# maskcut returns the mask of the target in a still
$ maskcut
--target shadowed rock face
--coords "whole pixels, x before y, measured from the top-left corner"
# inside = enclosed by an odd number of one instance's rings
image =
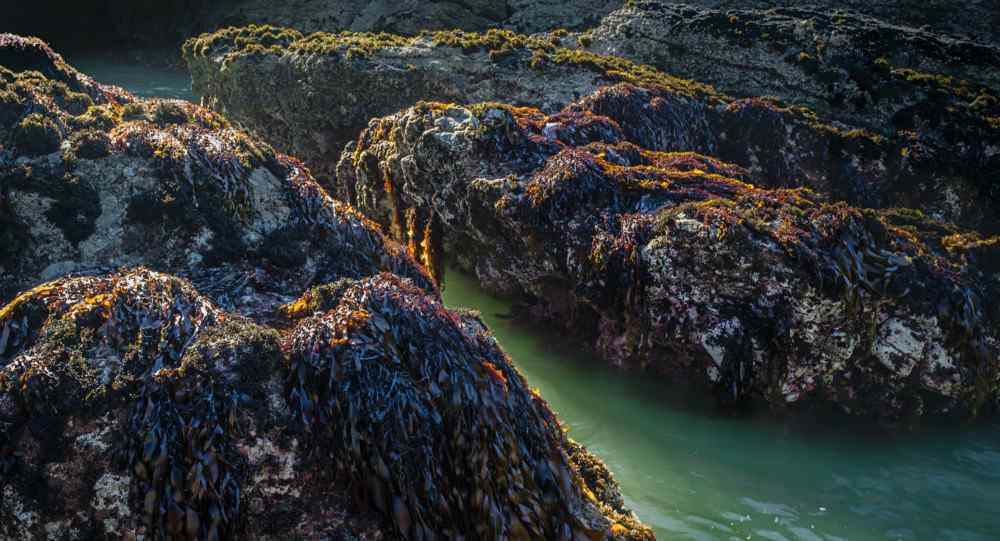
[[[597,459],[568,439],[548,406],[528,385],[475,314],[445,310],[429,273],[374,223],[327,195],[301,164],[234,128],[213,112],[182,102],[139,99],[80,75],[39,40],[0,34],[0,163],[0,457],[0,540],[124,538],[215,539],[494,539],[509,538],[649,540],[653,535],[624,508],[616,484]]]
[[[852,11],[895,24],[918,28],[925,27],[934,31],[969,37],[982,41],[996,43],[1000,42],[1000,25],[1000,7],[995,0],[974,0],[960,4],[949,0],[810,0],[806,3],[795,0],[686,0],[686,4],[724,10],[737,9],[751,9],[764,10],[776,8],[786,8],[805,7],[819,12]]]
[[[393,113],[420,100],[471,102],[499,99],[513,103],[528,104],[553,112],[572,100],[610,82],[624,80],[659,84],[683,94],[714,99],[712,88],[682,80],[619,59],[559,48],[559,37],[531,37],[500,30],[486,33],[439,32],[411,38],[384,34],[318,33],[306,36],[295,30],[255,26],[227,29],[187,41],[183,52],[192,75],[194,91],[211,105],[279,147],[307,161],[320,178],[332,179],[339,153],[373,117]]]
[[[496,99],[515,104],[529,104],[551,114],[569,104],[568,111],[591,111],[617,120],[627,139],[647,149],[702,152],[746,168],[768,186],[805,186],[860,207],[915,207],[934,217],[989,233],[999,232],[1000,187],[995,171],[1000,171],[1000,127],[972,105],[951,111],[950,106],[931,110],[913,108],[910,127],[891,130],[889,134],[839,127],[802,108],[784,106],[771,99],[728,97],[703,84],[677,78],[620,58],[558,47],[556,36],[542,39],[501,32],[482,34],[438,33],[416,38],[363,34],[316,34],[306,37],[294,31],[255,27],[225,30],[189,41],[185,49],[196,89],[206,100],[267,140],[303,158],[328,183],[333,177],[339,147],[355,135],[371,116],[391,113],[422,99],[464,103]],[[621,79],[646,89],[624,86],[594,91]]]
[[[969,130],[969,124],[1000,116],[1000,106],[996,98],[1000,93],[1000,46],[899,25],[897,20],[881,20],[853,12],[813,6],[755,10],[710,10],[684,4],[645,0],[628,5],[604,18],[599,26],[585,33],[582,39],[592,51],[618,55],[658,67],[667,72],[712,84],[719,90],[735,96],[775,96],[786,103],[807,107],[826,117],[889,135],[901,130],[942,133]]]
[[[699,154],[649,151],[627,141],[630,128],[653,138],[642,116],[609,118],[576,107],[552,116],[533,109],[490,104],[462,107],[430,102],[375,121],[341,157],[337,188],[362,211],[386,224],[403,243],[431,225],[444,251],[475,271],[485,287],[531,300],[535,315],[594,339],[594,347],[613,362],[711,386],[724,404],[763,399],[776,408],[827,407],[890,421],[927,414],[969,416],[996,410],[1000,378],[997,307],[990,302],[1000,290],[1000,242],[927,218],[919,211],[855,209],[809,189],[761,188],[758,173]],[[600,94],[581,103],[601,102]]]

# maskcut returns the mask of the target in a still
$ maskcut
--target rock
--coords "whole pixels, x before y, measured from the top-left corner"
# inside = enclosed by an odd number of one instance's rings
[[[233,309],[246,298],[261,300],[270,296],[274,305],[290,300],[312,285],[345,277],[363,277],[383,270],[414,278],[421,287],[434,288],[429,279],[400,246],[385,242],[379,228],[346,205],[327,196],[302,164],[232,127],[221,116],[183,101],[140,100],[116,88],[97,84],[68,66],[41,41],[8,35],[0,36],[0,57],[31,59],[6,63],[19,71],[0,67],[0,96],[9,96],[0,130],[0,246],[0,303],[10,299],[14,293],[68,273],[141,264],[157,270],[188,275],[219,302]]]
[[[303,0],[293,2],[272,2],[268,0],[173,0],[150,3],[138,3],[125,0],[102,0],[77,6],[51,0],[39,0],[30,4],[14,4],[5,12],[7,23],[3,30],[42,37],[57,45],[76,49],[93,48],[95,44],[144,61],[178,62],[177,48],[189,37],[228,26],[263,24],[293,27],[305,32],[322,31],[362,31],[416,34],[422,31],[456,29],[479,31],[500,27],[528,33],[567,29],[580,30],[597,25],[601,17],[622,6],[622,0]]]
[[[394,112],[420,99],[464,103],[496,100],[535,107],[550,114],[577,100],[567,111],[590,110],[616,120],[630,141],[650,150],[697,151],[743,167],[768,186],[805,186],[858,207],[911,207],[938,218],[991,234],[1000,232],[1000,188],[991,172],[1000,170],[1000,126],[970,108],[949,112],[947,107],[913,114],[912,121],[938,127],[918,130],[901,129],[886,135],[821,119],[815,112],[762,98],[733,99],[702,83],[677,78],[618,57],[559,47],[559,37],[530,37],[499,31],[477,34],[442,32],[411,38],[371,34],[312,35],[266,27],[222,30],[187,42],[185,52],[196,90],[210,104],[275,145],[304,159],[324,183],[333,179],[338,148],[355,137],[370,117]],[[643,87],[615,86],[595,93],[596,89],[622,80]]]
[[[666,72],[708,83],[725,93],[738,97],[775,96],[787,104],[806,107],[823,116],[888,135],[901,131],[938,132],[945,139],[947,132],[962,131],[967,124],[1000,115],[996,96],[1000,96],[1000,46],[905,26],[849,11],[813,6],[750,10],[713,10],[655,0],[634,1],[604,18],[599,26],[586,32],[581,39],[595,52],[618,55],[654,66]],[[949,140],[947,144],[959,147],[960,141]]]
[[[192,75],[193,89],[209,104],[283,150],[305,159],[320,178],[331,179],[343,144],[353,140],[371,118],[395,112],[420,100],[472,102],[498,99],[537,106],[551,112],[606,83],[623,79],[638,82],[655,82],[684,94],[713,95],[712,89],[631,64],[626,60],[559,48],[557,36],[532,37],[494,29],[484,34],[443,31],[410,38],[386,34],[318,33],[306,36],[296,30],[259,26],[225,29],[187,41],[183,52]]]
[[[961,3],[945,0],[812,0],[804,3],[797,0],[685,0],[686,4],[723,10],[738,9],[749,9],[764,10],[778,8],[804,7],[818,11],[853,13],[862,14],[897,25],[931,29],[935,31],[969,37],[980,41],[1000,43],[1000,25],[1000,10],[994,0],[977,0]]]
[[[0,57],[18,70],[0,67],[5,109],[0,131],[0,271],[4,286],[0,321],[0,540],[124,538],[137,539],[355,539],[512,538],[650,540],[654,535],[625,508],[612,478],[594,473],[600,461],[567,438],[554,413],[523,378],[475,314],[445,310],[429,273],[375,224],[320,189],[303,165],[232,127],[215,113],[183,102],[141,99],[81,76],[39,40],[0,34]],[[18,136],[26,118],[46,129]]]
[[[997,411],[1000,382],[998,309],[990,303],[1000,289],[1000,237],[988,237],[931,219],[916,210],[855,208],[806,188],[764,188],[756,172],[697,153],[650,151],[627,140],[659,140],[685,124],[682,100],[625,86],[600,91],[557,114],[491,103],[467,107],[429,102],[372,122],[341,159],[337,188],[362,211],[388,226],[402,243],[411,240],[425,222],[432,223],[444,252],[475,271],[484,287],[533,302],[532,314],[591,342],[608,361],[713,389],[723,405],[765,400],[775,409],[835,409],[893,423],[925,415],[971,416]],[[627,106],[587,109],[595,103],[605,103],[606,93]],[[411,213],[418,227],[396,227]],[[606,110],[627,115],[614,118],[598,115]],[[695,121],[684,135],[701,134]]]
[[[0,326],[8,338],[0,349],[0,406],[0,433],[0,491],[0,539],[42,539],[56,531],[62,539],[88,539],[102,536],[271,539],[355,536],[360,539],[429,538],[496,538],[520,524],[536,538],[558,539],[561,533],[596,533],[598,539],[653,539],[622,506],[617,488],[593,494],[577,468],[598,460],[567,440],[554,414],[517,371],[482,324],[472,316],[449,311],[411,281],[387,273],[351,282],[329,308],[276,329],[220,309],[185,280],[140,268],[108,274],[56,280],[28,291],[0,310]]]

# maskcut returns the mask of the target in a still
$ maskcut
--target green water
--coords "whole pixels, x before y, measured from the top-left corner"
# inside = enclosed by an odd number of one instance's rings
[[[89,53],[84,55],[67,54],[63,57],[70,65],[100,82],[119,86],[138,96],[180,99],[197,102],[197,98],[191,90],[191,79],[189,74],[184,70],[155,69],[132,63],[123,63],[110,54],[99,54]]]
[[[640,377],[607,369],[542,327],[526,328],[500,316],[510,310],[506,303],[484,294],[472,279],[453,270],[448,276],[444,296],[449,306],[478,308],[510,356],[571,429],[571,435],[601,457],[616,474],[629,505],[662,539],[727,540],[922,540],[975,541],[1000,538],[1000,425],[958,427],[892,436],[861,435],[858,430],[823,426],[807,434],[770,419],[735,419],[715,415],[709,405],[681,397],[683,393]],[[90,56],[67,60],[102,82],[117,84],[139,95],[193,99],[187,74],[116,63],[110,58]]]

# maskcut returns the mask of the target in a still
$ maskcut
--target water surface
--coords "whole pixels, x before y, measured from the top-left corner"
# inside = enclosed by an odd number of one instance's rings
[[[653,381],[607,369],[544,328],[527,328],[499,315],[509,312],[508,304],[484,294],[470,277],[451,270],[443,296],[449,306],[477,308],[532,386],[537,387],[571,430],[571,435],[601,457],[617,476],[629,505],[662,539],[721,540],[919,540],[974,541],[1000,539],[1000,427],[996,424],[935,429],[890,437],[866,435],[852,429],[821,427],[807,434],[766,418],[740,419],[717,416],[709,405],[681,398],[678,391]],[[109,56],[67,57],[68,62],[102,82],[119,85],[138,95],[194,99],[186,73],[117,63]]]
[[[601,457],[616,475],[629,506],[663,539],[728,540],[931,540],[976,541],[1000,538],[1000,425],[989,425],[927,430],[888,437],[854,427],[804,432],[768,418],[730,418],[719,415],[709,406],[678,397],[679,391],[653,381],[609,369],[555,337],[559,334],[508,319],[509,305],[482,292],[472,278],[451,269],[443,295],[448,305],[476,308],[533,387],[537,388],[570,428],[570,435]]]

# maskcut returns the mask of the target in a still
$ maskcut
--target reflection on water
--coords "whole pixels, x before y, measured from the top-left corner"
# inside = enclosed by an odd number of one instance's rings
[[[678,392],[655,382],[608,369],[548,337],[560,334],[523,326],[501,316],[509,311],[509,305],[483,293],[471,278],[453,270],[448,275],[444,296],[447,304],[478,309],[516,364],[571,428],[570,434],[604,459],[619,480],[628,503],[661,539],[725,540],[729,539],[806,540],[975,540],[1000,539],[1000,426],[979,426],[892,436],[860,435],[858,430],[823,430],[805,434],[770,419],[735,419],[714,415],[709,405],[676,400]]]
[[[561,333],[539,328],[526,329],[501,316],[510,306],[482,293],[470,278],[452,270],[443,296],[450,306],[476,307],[534,388],[538,387],[578,440],[600,456],[616,474],[630,507],[664,539],[725,540],[921,540],[976,541],[1000,538],[1000,426],[963,427],[890,437],[871,437],[829,427],[807,435],[769,419],[733,419],[712,415],[711,408],[653,381],[612,371],[551,339]],[[136,94],[194,100],[187,73],[116,64],[110,57],[90,56],[67,60],[101,82],[119,85]]]

